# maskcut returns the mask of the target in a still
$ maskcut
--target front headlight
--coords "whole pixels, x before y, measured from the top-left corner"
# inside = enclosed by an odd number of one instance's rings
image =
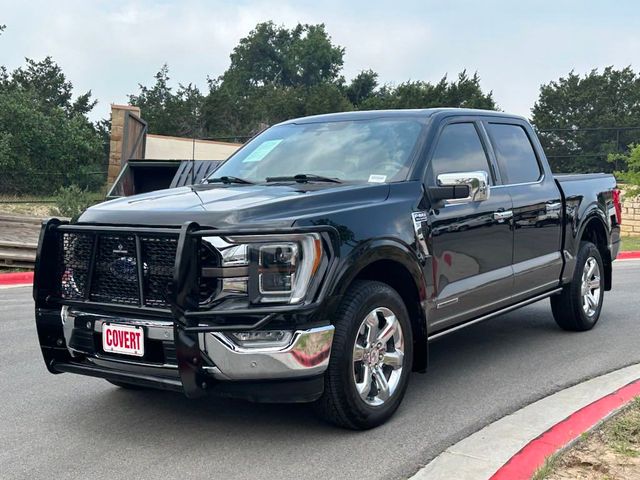
[[[203,241],[208,243],[219,251],[221,260],[220,276],[222,294],[246,294],[252,303],[284,303],[295,304],[304,301],[314,276],[321,267],[324,255],[320,234],[310,233],[308,234],[295,234],[283,236],[267,235],[223,237],[203,237]]]

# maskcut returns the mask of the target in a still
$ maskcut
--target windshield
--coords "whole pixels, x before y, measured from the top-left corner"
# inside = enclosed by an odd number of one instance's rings
[[[255,183],[266,182],[269,177],[284,177],[298,174],[313,175],[334,178],[344,181],[384,183],[406,179],[411,164],[412,154],[423,125],[419,119],[399,119],[380,118],[368,120],[344,121],[304,124],[289,124],[272,127],[255,138],[214,172],[210,178],[235,177]]]

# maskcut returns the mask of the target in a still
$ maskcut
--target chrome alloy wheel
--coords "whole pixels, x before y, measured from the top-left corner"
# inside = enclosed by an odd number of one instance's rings
[[[586,315],[590,317],[594,315],[598,308],[600,300],[600,294],[601,284],[600,271],[598,263],[594,257],[589,257],[586,262],[583,270],[581,287],[582,303],[582,307]]]
[[[368,406],[380,406],[393,396],[400,382],[404,361],[404,339],[401,325],[394,313],[386,307],[377,307],[366,316],[360,325],[353,349],[353,375],[356,388],[361,398]]]

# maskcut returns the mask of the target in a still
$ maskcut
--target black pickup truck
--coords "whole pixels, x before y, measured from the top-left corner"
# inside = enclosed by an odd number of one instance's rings
[[[462,328],[549,297],[554,319],[563,330],[590,330],[600,318],[604,292],[612,287],[612,263],[618,251],[621,214],[618,189],[611,174],[553,175],[533,129],[524,118],[497,112],[460,109],[428,109],[342,113],[295,119],[271,127],[241,148],[203,183],[110,201],[88,209],[75,224],[51,219],[42,224],[34,284],[37,331],[46,366],[51,373],[69,372],[103,378],[123,388],[158,388],[182,392],[191,398],[211,394],[270,402],[313,402],[323,417],[346,428],[363,429],[379,425],[393,414],[405,394],[410,372],[427,369],[429,342]]]

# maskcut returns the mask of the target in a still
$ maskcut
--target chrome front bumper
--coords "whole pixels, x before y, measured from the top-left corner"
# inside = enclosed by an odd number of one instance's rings
[[[325,371],[328,365],[334,331],[334,326],[325,326],[306,330],[298,330],[294,332],[291,342],[286,347],[256,348],[244,348],[237,345],[225,334],[219,332],[200,334],[200,340],[201,349],[215,366],[204,368],[221,380],[242,380],[294,378],[319,374]]]
[[[220,332],[202,333],[198,334],[200,349],[210,365],[202,366],[204,370],[218,380],[229,381],[292,379],[317,375],[323,373],[328,365],[335,327],[329,325],[315,328],[294,331],[290,341],[287,345],[275,347],[241,347],[232,340],[230,336]],[[104,322],[141,326],[145,328],[145,338],[166,342],[174,342],[174,331],[172,322],[108,316],[86,313],[63,308],[62,321],[66,345],[76,345],[71,340],[77,333],[78,329],[87,328],[93,333],[101,333]],[[127,366],[127,371],[136,366],[142,368],[155,368],[175,371],[178,364],[170,361],[161,364],[117,358],[113,355],[105,356],[76,347],[67,347],[72,357],[79,354],[87,355],[87,359],[96,364],[115,363]]]

